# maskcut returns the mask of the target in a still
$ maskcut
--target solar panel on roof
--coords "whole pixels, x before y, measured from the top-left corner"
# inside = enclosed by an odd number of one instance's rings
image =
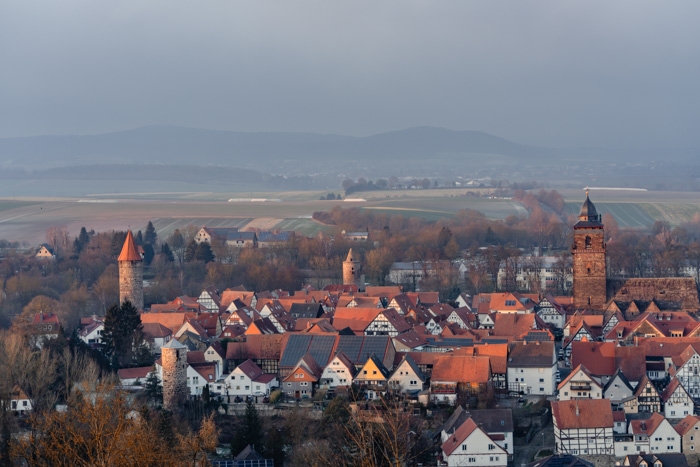
[[[503,344],[508,343],[508,340],[506,339],[490,338],[484,338],[483,340],[482,338],[482,343],[499,344]]]
[[[335,336],[314,336],[309,347],[308,351],[315,360],[318,365],[322,367],[328,363],[335,341]]]
[[[461,346],[468,347],[473,345],[473,338],[445,338],[441,341],[434,342],[437,346]]]
[[[290,335],[290,336],[279,364],[282,367],[292,367],[307,353],[312,336],[310,335]]]
[[[363,363],[373,354],[377,356],[382,361],[384,358],[389,338],[388,336],[366,336],[361,350],[359,363]]]
[[[364,336],[347,335],[341,335],[339,338],[339,342],[337,350],[344,352],[353,363],[357,363],[364,338]]]

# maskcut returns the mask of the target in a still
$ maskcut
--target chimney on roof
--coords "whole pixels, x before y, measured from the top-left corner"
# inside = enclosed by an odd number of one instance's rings
[[[575,402],[575,413],[577,417],[580,415],[580,411],[579,409],[577,399]]]

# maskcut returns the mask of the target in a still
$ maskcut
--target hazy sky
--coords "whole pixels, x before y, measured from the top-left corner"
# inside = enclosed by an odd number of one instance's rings
[[[0,137],[43,134],[92,133],[159,124],[248,131],[300,131],[364,135],[422,125],[440,126],[457,130],[481,130],[519,142],[549,146],[700,146],[700,3],[696,1],[437,1],[190,1],[0,0]]]

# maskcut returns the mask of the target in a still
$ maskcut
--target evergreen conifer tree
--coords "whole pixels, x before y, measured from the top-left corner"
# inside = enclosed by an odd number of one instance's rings
[[[151,245],[155,245],[157,240],[157,233],[151,221],[149,221],[144,234],[144,243],[147,244]]]
[[[105,353],[114,368],[120,368],[127,367],[133,363],[135,354],[143,339],[141,319],[138,313],[138,311],[130,301],[126,300],[120,305],[114,305],[107,311],[104,323],[103,340]]]

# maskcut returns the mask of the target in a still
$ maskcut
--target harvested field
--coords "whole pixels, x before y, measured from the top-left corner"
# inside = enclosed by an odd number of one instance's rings
[[[266,217],[259,218],[253,219],[248,223],[240,230],[252,231],[250,230],[263,230],[265,231],[274,229],[283,219]]]

